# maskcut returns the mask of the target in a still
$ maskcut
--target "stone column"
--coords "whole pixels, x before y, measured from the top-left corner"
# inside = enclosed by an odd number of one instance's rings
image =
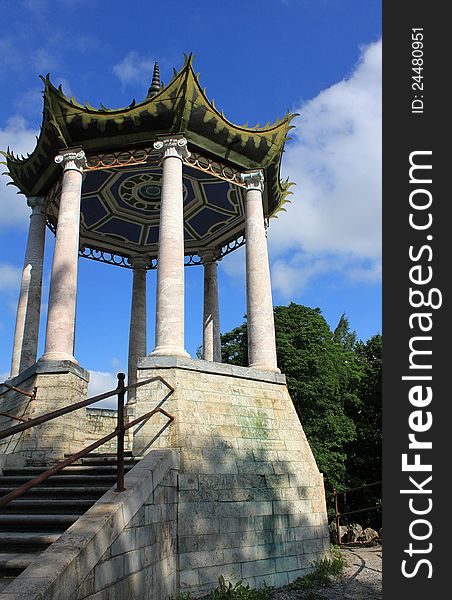
[[[277,365],[274,322],[268,252],[263,210],[263,189],[264,179],[261,171],[242,174],[242,178],[246,186],[246,273],[248,350],[249,366],[261,370],[279,372]]]
[[[62,164],[64,168],[52,269],[47,323],[45,352],[40,361],[60,360],[67,360],[77,364],[74,354],[75,323],[79,242],[80,210],[82,179],[82,172],[85,161],[85,155],[82,149],[78,148],[62,149],[55,159],[55,163]]]
[[[36,362],[41,304],[42,286],[42,278],[46,221],[45,198],[40,196],[28,198],[27,202],[32,210],[30,217],[29,231],[22,275],[15,330],[11,372],[11,378],[16,376]]]
[[[203,323],[203,359],[207,361],[217,362],[221,362],[221,350],[220,327],[219,313],[218,290],[218,281],[217,262],[213,251],[206,251],[201,256],[204,268],[204,300]]]
[[[188,155],[187,140],[182,137],[175,137],[154,142],[154,148],[163,151],[163,169],[160,214],[157,277],[156,326],[156,347],[150,355],[189,356],[184,347],[184,246],[182,164],[182,157]]]
[[[130,260],[133,267],[133,282],[129,340],[128,369],[128,385],[137,383],[137,370],[138,360],[147,356],[146,345],[146,272],[147,258],[136,257]],[[134,402],[136,397],[136,389],[128,391],[128,403]]]

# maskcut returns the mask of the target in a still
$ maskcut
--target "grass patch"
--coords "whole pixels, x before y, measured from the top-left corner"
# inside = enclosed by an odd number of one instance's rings
[[[314,594],[312,600],[315,600],[315,594],[314,589],[324,586],[328,586],[332,584],[334,579],[342,574],[345,564],[338,547],[332,546],[332,559],[324,559],[313,563],[314,570],[305,576],[297,579],[288,585],[287,588],[291,590],[312,590]]]

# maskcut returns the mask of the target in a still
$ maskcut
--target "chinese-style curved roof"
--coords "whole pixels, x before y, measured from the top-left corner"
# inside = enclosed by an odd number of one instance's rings
[[[158,91],[151,87],[146,98],[140,103],[133,102],[125,108],[111,109],[105,107],[95,108],[88,104],[81,105],[75,99],[66,97],[60,87],[56,88],[48,77],[42,78],[45,85],[43,119],[40,133],[35,150],[26,157],[17,157],[9,149],[4,153],[9,176],[22,193],[28,196],[45,195],[61,175],[61,167],[53,161],[60,148],[81,146],[87,155],[149,145],[158,135],[183,133],[189,142],[188,146],[241,170],[264,169],[266,181],[264,199],[264,207],[267,217],[275,214],[282,206],[288,193],[289,183],[280,181],[280,163],[288,131],[292,128],[291,121],[295,115],[287,113],[283,118],[263,127],[233,124],[216,108],[213,100],[209,101],[199,82],[199,76],[193,71],[191,54],[178,73],[175,69],[173,79]]]

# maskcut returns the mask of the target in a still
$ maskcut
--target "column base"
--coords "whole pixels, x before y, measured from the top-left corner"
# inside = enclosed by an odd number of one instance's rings
[[[76,360],[74,356],[68,353],[60,352],[50,352],[44,354],[38,361],[39,363],[43,362],[52,361],[68,361],[78,365],[78,361]]]
[[[183,348],[180,347],[167,345],[168,346],[158,346],[152,351],[150,355],[151,357],[156,356],[180,356],[182,357],[191,358],[187,351]]]
[[[281,370],[277,367],[276,366],[264,363],[253,363],[249,365],[249,368],[252,368],[261,371],[267,371],[277,373],[281,373]]]

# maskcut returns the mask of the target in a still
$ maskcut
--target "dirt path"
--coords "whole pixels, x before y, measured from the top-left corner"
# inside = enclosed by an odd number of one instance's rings
[[[342,577],[330,586],[312,589],[308,591],[281,589],[275,591],[274,600],[382,600],[382,545],[370,547],[341,548],[341,552],[346,564]]]
[[[382,546],[373,546],[375,547],[364,548],[358,547],[341,549],[341,553],[345,560],[346,564],[342,578],[330,587],[323,589],[319,595],[319,599],[332,600],[381,600],[382,596]]]

